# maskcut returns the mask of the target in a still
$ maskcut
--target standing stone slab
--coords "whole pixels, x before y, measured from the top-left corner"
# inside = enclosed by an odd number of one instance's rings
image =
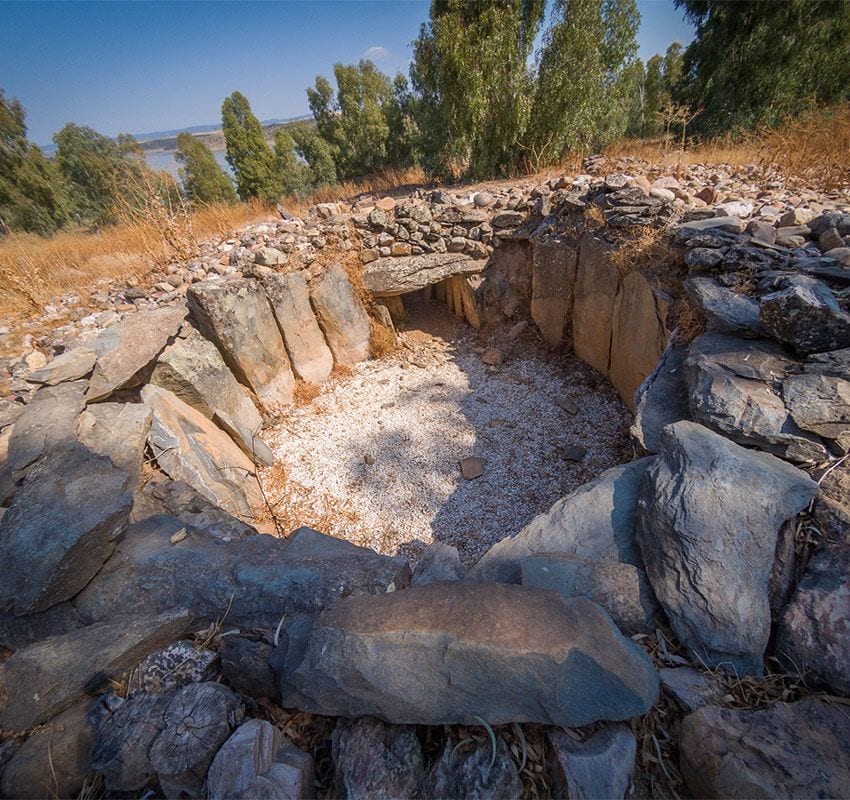
[[[312,306],[336,364],[353,365],[368,358],[370,349],[370,326],[368,316],[358,300],[353,287],[346,274],[340,266],[333,266],[311,285],[310,294]]]
[[[471,752],[469,740],[460,742],[453,734],[448,737],[439,760],[432,767],[423,785],[422,796],[430,798],[474,798],[478,800],[514,800],[522,795],[522,783],[515,763],[503,737],[497,734],[495,748],[490,741],[473,740]]]
[[[253,462],[233,441],[230,437],[200,413],[181,401],[173,393],[149,384],[142,391],[142,399],[151,408],[153,415],[149,436],[149,442],[159,466],[173,479],[184,481],[201,494],[226,511],[240,518],[250,518],[262,507],[263,501]]]
[[[603,610],[587,599],[566,601],[554,592],[500,584],[459,581],[429,585],[381,595],[347,597],[322,614],[312,628],[290,636],[278,660],[283,705],[317,713],[352,717],[367,714],[396,724],[480,724],[481,717],[494,725],[517,721],[577,727],[600,720],[621,720],[646,712],[656,701],[659,690],[658,675],[644,651],[617,631]]]
[[[573,329],[574,349],[577,356],[604,375],[608,375],[611,361],[611,342],[615,304],[620,282],[618,270],[609,257],[613,246],[592,235],[582,237],[579,252],[573,311]]]
[[[532,281],[531,316],[538,327],[544,339],[550,346],[555,347],[561,343],[567,325],[571,318],[578,255],[575,247],[565,240],[544,238],[532,238]]]
[[[187,611],[171,611],[157,616],[142,616],[125,620],[94,625],[49,638],[18,651],[0,665],[0,728],[21,731],[45,722],[83,698],[87,692],[95,691],[134,666],[149,652],[179,638],[189,625],[190,619]]]
[[[117,389],[133,384],[139,373],[152,364],[156,357],[177,334],[187,314],[186,306],[174,306],[132,314],[99,335],[88,346],[97,353],[97,359],[89,384],[86,400],[90,402],[108,397]]]
[[[733,672],[762,675],[764,651],[770,634],[769,579],[773,565],[780,526],[807,506],[817,492],[817,485],[803,472],[770,455],[747,450],[697,424],[683,421],[665,428],[661,451],[643,479],[638,506],[638,537],[649,580],[678,637],[700,663]]]
[[[105,457],[97,455],[80,445],[47,456],[29,470],[8,511],[0,520],[0,554],[4,576],[0,586],[0,605],[9,605],[19,612],[39,612],[73,596],[87,584],[111,554],[117,537],[124,530],[132,505],[132,476]]]
[[[193,317],[202,333],[217,345],[225,361],[237,378],[254,392],[265,409],[271,413],[278,413],[294,399],[294,381],[287,353],[275,319],[261,285],[253,280],[241,279],[215,282],[203,282],[192,285],[188,293],[188,303]]]
[[[303,272],[275,273],[263,277],[263,282],[295,373],[300,379],[316,384],[324,382],[329,376],[333,367],[333,356],[326,342],[310,304],[309,289]]]

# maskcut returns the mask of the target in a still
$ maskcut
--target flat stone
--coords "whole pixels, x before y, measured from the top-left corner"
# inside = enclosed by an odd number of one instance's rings
[[[20,650],[0,664],[0,686],[3,705],[0,709],[0,728],[22,732],[47,721],[84,698],[86,694],[102,690],[112,678],[117,679],[150,651],[180,637],[189,625],[190,617],[185,610],[168,612],[155,616],[138,615],[118,622],[110,622],[84,627],[62,635],[50,637]]]
[[[440,581],[462,580],[466,571],[460,561],[458,550],[454,547],[439,541],[435,541],[425,549],[418,561],[410,583],[411,586],[419,586]]]
[[[255,473],[255,465],[227,434],[200,413],[180,400],[172,393],[155,385],[146,385],[142,391],[142,399],[150,408],[153,415],[148,442],[161,469],[173,479],[184,481],[212,502],[237,517],[251,519],[263,506],[263,498]]]
[[[0,648],[19,649],[50,636],[68,632],[82,626],[71,602],[66,601],[52,606],[43,612],[32,614],[16,614],[12,612],[0,612]]]
[[[696,423],[679,422],[665,428],[660,454],[645,474],[638,505],[638,539],[650,582],[677,636],[699,663],[742,674],[761,675],[771,623],[768,588],[780,526],[805,508],[817,493],[817,485],[806,474],[773,456],[745,449]]]
[[[549,511],[538,516],[516,535],[502,540],[489,549],[469,573],[469,578],[476,580],[492,580],[518,584],[521,580],[521,561],[534,553],[560,553],[591,561],[621,562],[639,566],[641,562],[635,539],[635,512],[640,481],[653,459],[645,458],[609,470],[555,503]]]
[[[679,739],[680,769],[694,797],[752,797],[792,800],[803,798],[839,798],[844,796],[850,783],[850,719],[842,706],[813,698],[806,698],[794,703],[777,703],[759,711],[739,710],[708,706],[685,718]]]
[[[490,347],[482,354],[481,359],[482,363],[489,366],[500,366],[504,361],[504,355],[502,351],[497,348]]]
[[[382,595],[347,597],[323,613],[313,626],[289,638],[278,661],[283,705],[311,712],[352,717],[368,715],[398,724],[474,724],[482,718],[495,725],[521,721],[574,727],[601,720],[621,720],[646,712],[658,698],[658,678],[646,653],[619,633],[603,610],[585,598],[567,602],[554,592],[497,584],[459,581],[433,584]]]
[[[0,605],[10,606],[19,612],[39,612],[73,596],[87,584],[111,554],[117,537],[124,531],[132,505],[133,476],[116,466],[107,458],[95,454],[80,445],[48,455],[29,470],[10,507],[0,521],[0,550],[4,567],[4,579],[0,585]]]
[[[607,798],[611,800],[624,800],[628,793],[634,771],[637,745],[634,735],[627,726],[619,724],[606,727],[581,742],[561,730],[546,731],[546,739],[551,752],[550,769],[558,796],[587,800],[594,798]]]
[[[374,295],[389,295],[413,292],[452,276],[466,276],[480,273],[485,265],[485,261],[473,259],[459,251],[448,253],[435,253],[403,257],[390,257],[374,260],[364,268],[363,279],[367,290]],[[462,250],[466,240],[462,241]]]
[[[745,295],[736,293],[721,285],[711,278],[700,276],[691,276],[684,281],[684,288],[688,295],[692,299],[707,318],[709,329],[746,336],[756,336],[763,335],[762,327],[759,318],[759,305],[756,300]]]
[[[333,368],[333,357],[310,304],[309,290],[304,273],[300,271],[283,274],[277,273],[263,277],[263,284],[271,304],[296,376],[309,383],[320,384],[328,378]]]
[[[472,480],[481,477],[484,473],[484,460],[477,457],[464,457],[459,463],[462,475],[465,480]]]
[[[97,360],[90,378],[86,398],[87,403],[106,398],[119,388],[139,382],[139,373],[151,365],[157,356],[178,333],[187,313],[185,306],[174,306],[161,308],[129,315],[120,322],[108,328],[87,345],[97,353]]]
[[[278,413],[293,400],[295,383],[285,346],[267,298],[260,284],[250,279],[195,283],[190,287],[187,297],[192,315],[201,332],[217,346],[225,362],[238,380],[253,391],[264,408],[270,413]]]
[[[510,752],[502,736],[496,733],[496,745],[494,750],[490,741],[461,742],[452,734],[447,739],[439,759],[433,765],[423,784],[423,796],[437,798],[476,798],[480,800],[514,800],[522,795],[522,782]]]
[[[356,296],[354,288],[341,266],[331,266],[320,279],[311,283],[310,294],[312,306],[336,364],[352,365],[368,358],[370,350],[370,327],[369,318]]]
[[[725,691],[718,679],[713,675],[700,672],[688,666],[660,669],[659,674],[664,691],[674,698],[683,709],[688,712],[695,711],[707,705],[718,704],[722,701]]]
[[[850,443],[850,381],[831,376],[811,374],[789,376],[782,384],[784,402],[794,421],[800,428],[830,439],[837,440],[846,446]]]
[[[28,382],[46,385],[55,385],[59,383],[78,380],[84,378],[90,374],[97,359],[97,353],[92,349],[85,347],[80,347],[59,355],[44,367],[29,374],[26,378]]]
[[[682,230],[700,232],[718,229],[734,233],[743,233],[746,227],[746,223],[736,216],[731,215],[727,215],[698,220],[692,220],[680,223],[673,227],[673,231]]]

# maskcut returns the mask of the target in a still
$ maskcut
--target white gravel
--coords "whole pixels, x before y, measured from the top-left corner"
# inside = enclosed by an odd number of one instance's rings
[[[631,417],[610,385],[576,358],[544,351],[530,331],[524,333],[502,367],[482,365],[480,345],[473,330],[455,320],[442,304],[422,306],[402,337],[402,349],[388,358],[358,364],[351,376],[333,379],[310,404],[297,408],[265,435],[285,472],[286,490],[279,509],[284,518],[317,525],[322,531],[389,554],[403,553],[414,558],[426,544],[438,539],[458,547],[463,561],[472,564],[495,542],[517,531],[561,497],[608,468],[629,458],[627,430]],[[457,462],[467,456],[484,458],[484,476],[464,481]],[[578,444],[588,451],[580,463],[564,459],[564,448]],[[557,400],[570,399],[579,410],[573,415],[558,406]]]

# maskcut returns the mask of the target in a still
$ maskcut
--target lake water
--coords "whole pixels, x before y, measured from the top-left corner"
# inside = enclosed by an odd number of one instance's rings
[[[145,151],[146,162],[150,168],[156,171],[160,171],[164,170],[177,177],[179,164],[174,157],[174,151]],[[226,161],[224,150],[212,151],[217,162],[228,175],[233,175],[229,165]]]

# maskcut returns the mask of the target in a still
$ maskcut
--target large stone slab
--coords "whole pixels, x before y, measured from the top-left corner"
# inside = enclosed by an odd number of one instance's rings
[[[149,367],[163,349],[177,334],[188,312],[184,305],[139,312],[128,316],[120,322],[107,329],[87,345],[97,353],[97,360],[90,379],[86,398],[88,402],[105,398],[118,389],[138,382],[140,373]]]
[[[173,394],[157,386],[147,385],[142,391],[142,399],[151,408],[153,416],[148,440],[159,465],[172,479],[184,481],[221,508],[239,518],[252,518],[263,505],[262,495],[255,473],[254,463],[234,442],[228,435],[200,413],[183,402]]]
[[[8,730],[23,731],[47,721],[79,701],[87,694],[107,687],[109,679],[120,678],[122,673],[134,666],[149,652],[181,637],[191,621],[186,610],[173,610],[156,616],[137,615],[119,622],[111,622],[84,627],[62,635],[50,637],[16,652],[0,665],[0,727]]]
[[[806,474],[774,456],[745,449],[696,423],[678,422],[665,428],[660,454],[647,471],[639,494],[637,534],[648,578],[677,635],[699,663],[739,673],[761,675],[765,648],[770,634],[769,581],[781,525],[808,505],[817,492],[817,486]]]
[[[601,720],[621,720],[646,712],[658,698],[659,679],[645,652],[620,634],[602,609],[585,598],[567,602],[554,592],[500,584],[461,582],[432,584],[384,595],[349,597],[324,612],[311,628],[289,636],[277,661],[281,679],[282,705],[317,713],[351,717],[371,715],[392,723],[427,724],[478,724],[482,718],[494,725],[517,721],[577,727]]]
[[[370,325],[368,315],[358,300],[353,287],[341,266],[332,266],[321,276],[311,284],[310,293],[312,306],[336,364],[352,365],[368,358],[370,349]]]
[[[611,342],[614,314],[614,306],[620,283],[619,272],[610,257],[613,247],[603,240],[591,235],[585,235],[580,243],[572,319],[574,347],[577,356],[604,375],[609,375],[611,356]]]
[[[263,282],[295,373],[300,379],[316,384],[322,383],[328,378],[333,368],[333,357],[310,304],[309,290],[304,272],[274,273],[264,276]]]
[[[640,557],[635,540],[635,515],[640,481],[653,459],[645,458],[609,470],[555,503],[549,511],[536,517],[514,537],[503,539],[488,550],[467,576],[474,580],[491,580],[512,583],[521,582],[521,561],[534,553],[561,553],[592,561],[609,561],[640,565]]]
[[[819,699],[807,698],[794,703],[778,703],[758,711],[727,709],[716,706],[705,707],[684,719],[679,740],[680,769],[694,797],[774,798],[788,800],[845,797],[850,783],[850,719],[844,707]]]
[[[572,243],[561,238],[547,238],[532,238],[532,293],[530,310],[532,318],[549,346],[556,347],[561,343],[567,326],[571,319],[578,255],[576,247]]]
[[[396,295],[416,291],[450,277],[472,275],[482,272],[487,263],[482,260],[475,260],[461,253],[434,253],[418,255],[378,258],[363,267],[363,278],[366,289],[375,296]]]
[[[273,463],[273,456],[261,438],[262,418],[246,389],[240,385],[226,364],[215,345],[193,329],[189,334],[166,348],[156,361],[150,382],[167,390],[230,433],[239,447],[253,459],[269,466]]]
[[[260,284],[251,280],[241,279],[215,282],[210,281],[194,284],[189,290],[187,298],[192,315],[203,335],[216,344],[226,363],[239,380],[253,391],[264,408],[271,413],[279,412],[294,399],[294,379],[285,347],[269,303]]]
[[[759,317],[759,304],[755,299],[744,294],[735,293],[730,289],[719,284],[712,277],[693,275],[684,280],[684,288],[688,295],[696,304],[707,319],[709,329],[717,331],[745,336],[760,336],[764,334]]]
[[[9,509],[0,521],[0,551],[4,576],[0,586],[0,605],[10,606],[20,612],[38,612],[75,595],[96,573],[112,552],[117,537],[124,530],[132,505],[133,476],[110,461],[79,445],[47,456],[29,470]]]
[[[228,542],[192,528],[171,517],[156,517],[132,526],[98,576],[75,599],[79,614],[88,622],[110,619],[116,612],[115,597],[133,597],[133,608],[140,613],[158,613],[176,606],[188,608],[199,623],[214,622],[225,615],[229,626],[276,629],[282,615],[314,614],[351,592],[385,592],[391,584],[401,588],[409,581],[409,569],[405,560],[380,555],[371,550],[302,527],[287,539],[257,534]],[[171,538],[180,531],[187,535],[172,544]]]

